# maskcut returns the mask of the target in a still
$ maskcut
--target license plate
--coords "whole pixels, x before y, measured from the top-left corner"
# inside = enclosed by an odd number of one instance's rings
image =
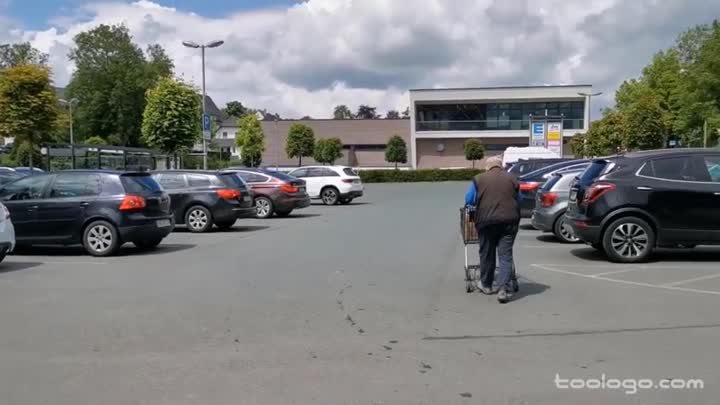
[[[247,195],[243,197],[243,201],[247,202],[251,200],[250,196]]]
[[[361,181],[359,180],[355,180],[354,179],[353,184],[360,184]]]
[[[164,219],[162,220],[157,220],[156,223],[157,227],[160,228],[167,227],[171,226],[171,221],[168,219]]]
[[[577,197],[577,190],[572,190],[570,194],[570,201],[575,201]]]

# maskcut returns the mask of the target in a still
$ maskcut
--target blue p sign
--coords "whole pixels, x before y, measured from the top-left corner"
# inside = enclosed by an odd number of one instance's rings
[[[210,115],[206,114],[203,114],[202,124],[203,126],[203,130],[206,131],[210,131],[211,129],[211,120]]]

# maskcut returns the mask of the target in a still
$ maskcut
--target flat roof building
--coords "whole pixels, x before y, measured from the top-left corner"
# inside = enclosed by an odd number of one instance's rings
[[[531,86],[441,89],[410,89],[411,130],[410,155],[411,165],[416,168],[455,167],[467,167],[470,163],[464,159],[463,143],[468,139],[477,138],[485,145],[486,155],[500,154],[509,146],[528,146],[530,134],[530,117],[548,116],[559,117],[563,125],[563,154],[569,154],[567,140],[575,134],[587,132],[589,119],[588,97],[582,95],[592,93],[592,85],[559,85],[553,86]]]

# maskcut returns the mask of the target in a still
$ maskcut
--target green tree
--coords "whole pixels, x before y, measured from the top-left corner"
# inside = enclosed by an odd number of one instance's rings
[[[586,141],[585,152],[586,156],[601,156],[615,153],[627,149],[627,143],[628,137],[626,120],[625,115],[618,111],[613,110],[609,110],[604,113],[603,118],[594,122],[585,136]]]
[[[334,108],[334,110],[333,115],[334,119],[340,120],[345,119],[352,119],[354,118],[352,113],[350,109],[345,105],[339,105]]]
[[[378,119],[381,117],[376,113],[377,108],[366,105],[360,105],[356,114],[355,113],[355,118],[360,119]]]
[[[83,32],[75,36],[75,48],[71,50],[69,57],[77,66],[66,92],[69,98],[77,98],[79,102],[76,112],[76,133],[79,140],[96,135],[104,137],[113,144],[135,146],[141,144],[141,128],[147,90],[153,87],[161,77],[169,75],[172,71],[172,63],[160,46],[153,45],[148,48],[148,59],[139,47],[133,43],[128,28],[122,25],[100,25],[89,31]]]
[[[46,65],[48,60],[48,54],[43,53],[31,46],[30,42],[22,42],[24,43],[6,44],[0,45],[0,69],[4,69],[24,65]]]
[[[302,166],[302,157],[312,157],[314,152],[315,142],[314,131],[308,126],[301,124],[293,124],[289,130],[285,148],[288,158],[298,158],[298,166]]]
[[[228,116],[237,118],[241,118],[248,113],[248,109],[239,101],[231,101],[226,104],[225,112]]]
[[[15,137],[14,146],[21,149],[23,144],[31,151],[35,151],[37,146],[49,139],[57,124],[58,106],[58,100],[51,86],[50,73],[47,68],[35,65],[22,65],[0,71],[0,136]],[[29,166],[33,164],[33,153],[28,153]]]
[[[466,160],[472,161],[472,167],[475,168],[475,161],[483,159],[485,150],[483,145],[477,138],[467,139],[464,143],[464,152]]]
[[[238,120],[238,131],[236,137],[236,144],[241,150],[241,161],[244,166],[256,167],[262,164],[262,155],[265,150],[265,139],[260,122],[254,114],[249,114]]]
[[[400,118],[400,114],[398,111],[394,110],[389,110],[386,115],[386,119],[398,119]]]
[[[343,156],[342,149],[343,145],[339,138],[334,137],[332,138],[326,138],[317,140],[314,152],[314,158],[318,163],[327,164],[334,164],[335,161]]]
[[[397,135],[393,135],[389,140],[386,147],[385,152],[385,160],[389,163],[394,163],[396,170],[398,167],[398,163],[407,163],[407,146],[403,138]]]
[[[88,138],[82,143],[84,143],[90,145],[99,145],[97,146],[103,145],[107,145],[107,141],[101,137],[97,136],[92,136]]]
[[[625,114],[625,120],[627,139],[625,143],[626,147],[631,150],[642,150],[660,148],[664,147],[668,136],[668,128],[666,118],[667,111],[662,108],[657,98],[653,96],[645,96],[635,102],[628,110]]]
[[[570,140],[570,147],[573,154],[575,158],[582,158],[587,156],[585,149],[585,145],[586,139],[585,134],[580,133],[576,133]]]
[[[180,152],[190,149],[198,140],[201,129],[200,123],[201,111],[201,104],[195,89],[188,85],[171,78],[167,77],[160,80],[155,87],[147,91],[147,101],[143,117],[142,130],[143,141],[148,145],[171,155],[176,156]]]

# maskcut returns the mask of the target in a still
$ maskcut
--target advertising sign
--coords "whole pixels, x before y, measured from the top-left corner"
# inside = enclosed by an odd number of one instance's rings
[[[529,146],[545,146],[545,122],[533,122],[531,128],[530,142]]]
[[[557,152],[558,156],[562,156],[563,148],[563,143],[562,134],[563,130],[562,126],[562,122],[548,122],[547,143],[547,148],[552,151]]]

